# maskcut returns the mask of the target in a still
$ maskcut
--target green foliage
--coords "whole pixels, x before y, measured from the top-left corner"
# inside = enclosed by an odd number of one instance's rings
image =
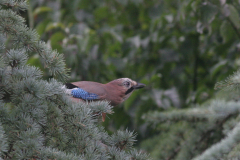
[[[238,1],[214,0],[210,1],[194,0],[165,0],[161,1],[155,0],[105,0],[101,1],[73,0],[69,2],[63,0],[57,1],[48,0],[38,1],[29,1],[34,14],[28,13],[30,18],[34,16],[34,25],[43,40],[47,41],[55,49],[64,53],[67,67],[71,69],[71,81],[89,80],[104,83],[120,77],[128,77],[146,84],[146,88],[133,94],[121,107],[112,109],[115,113],[107,118],[103,124],[111,134],[119,128],[135,129],[138,133],[139,146],[152,154],[155,159],[191,159],[221,140],[225,136],[222,131],[231,133],[235,125],[227,125],[232,121],[236,122],[238,104],[234,105],[227,102],[229,100],[238,100],[238,73],[225,81],[221,81],[240,66],[238,53],[240,33],[239,26],[239,15],[240,5]],[[215,96],[214,85],[217,81],[216,88],[226,88],[216,95],[225,100],[215,104],[209,101]],[[118,149],[112,147],[110,155],[118,155],[118,159],[124,159]],[[236,155],[238,148],[234,147],[227,157]],[[103,111],[100,106],[96,112]],[[35,65],[35,61],[31,61],[30,64]],[[145,113],[145,119],[142,118]]]
[[[62,89],[63,85],[59,80],[66,80],[68,71],[66,67],[63,54],[51,49],[47,44],[40,40],[36,31],[26,26],[25,21],[16,11],[27,9],[26,1],[10,1],[0,0],[0,4],[4,6],[0,8],[0,73],[0,159],[70,159],[80,159],[84,160],[101,159],[115,159],[119,156],[123,159],[149,159],[147,154],[137,151],[133,147],[136,134],[127,130],[118,132],[112,135],[108,135],[102,126],[98,122],[98,118],[100,118],[103,112],[109,114],[113,113],[112,108],[107,101],[100,102],[78,103],[72,102]],[[45,67],[45,71],[29,64],[37,62],[32,59],[28,60],[30,56],[35,54],[39,55],[41,64]],[[61,39],[52,41],[56,46]],[[43,79],[43,74],[49,73],[44,77],[48,80]],[[43,12],[34,12],[37,14]]]
[[[238,155],[234,156],[232,155],[226,156],[227,153],[231,152],[240,141],[239,140],[240,132],[239,128],[239,124],[237,124],[233,130],[228,134],[228,136],[219,143],[215,145],[212,146],[212,147],[205,151],[204,152],[201,156],[194,158],[197,160],[214,159],[220,159],[224,157],[226,158],[224,159],[238,159],[239,157]]]
[[[231,5],[228,5],[229,11],[230,11],[229,18],[230,20],[237,29],[239,29],[240,27],[240,21],[239,17],[240,19],[239,14],[235,7]]]
[[[6,152],[7,152],[8,145],[4,130],[3,129],[2,125],[0,125],[0,155],[3,156],[3,153]]]
[[[43,42],[38,41],[38,36],[35,30],[30,29],[26,27],[23,23],[24,22],[23,18],[17,15],[17,14],[10,10],[2,10],[0,11],[1,17],[1,30],[0,30],[2,34],[7,35],[14,35],[12,41],[12,45],[14,45],[27,51],[28,52],[33,51],[38,53],[43,60],[41,61],[44,61],[44,66],[48,68],[51,75],[57,76],[63,80],[67,78],[66,74],[68,71],[65,67],[63,56],[55,51],[47,47],[45,43]]]
[[[155,144],[148,140],[142,144],[148,147],[152,150],[152,155],[160,157],[163,159],[167,158],[174,159],[191,159],[202,152],[204,153],[195,159],[219,159],[225,156],[228,160],[231,155],[233,159],[238,157],[232,155],[231,151],[236,150],[235,152],[237,152],[236,144],[240,143],[237,138],[239,133],[238,129],[239,117],[239,111],[240,107],[239,102],[229,102],[217,100],[203,106],[197,106],[196,108],[177,111],[178,110],[161,113],[148,113],[145,118],[148,122],[157,127],[157,130],[161,133],[160,136],[153,138],[153,140],[159,139],[160,142]],[[221,141],[219,140],[224,137],[223,132],[229,136]],[[217,143],[217,144],[210,147],[213,143]],[[172,124],[171,128],[167,127]],[[158,143],[162,144],[157,147]],[[150,144],[154,144],[153,146],[150,146]]]
[[[0,4],[2,5],[11,6],[12,9],[15,10],[20,11],[18,10],[25,11],[26,10],[28,6],[27,5],[27,1],[23,0],[1,0]]]

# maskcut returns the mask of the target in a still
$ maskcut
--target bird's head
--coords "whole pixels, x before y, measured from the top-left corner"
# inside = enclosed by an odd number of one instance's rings
[[[116,88],[120,95],[122,95],[123,101],[127,99],[132,93],[134,90],[139,89],[145,87],[145,84],[139,83],[135,81],[130,79],[131,78],[119,78],[121,79],[117,79],[110,82],[108,84],[116,86]]]

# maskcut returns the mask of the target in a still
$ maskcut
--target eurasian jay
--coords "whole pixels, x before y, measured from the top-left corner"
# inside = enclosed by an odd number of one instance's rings
[[[110,83],[102,84],[97,82],[87,81],[82,81],[70,83],[66,83],[64,88],[65,88],[66,93],[71,96],[71,98],[75,101],[90,101],[105,100],[109,101],[111,106],[116,106],[121,103],[127,100],[134,90],[139,89],[145,87],[145,84],[139,83],[128,78],[121,78],[108,82]],[[106,114],[105,116],[103,113],[103,122],[105,119]]]

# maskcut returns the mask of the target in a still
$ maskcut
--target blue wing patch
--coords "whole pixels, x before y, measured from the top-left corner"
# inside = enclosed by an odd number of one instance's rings
[[[71,92],[71,93],[74,98],[80,98],[86,100],[94,100],[99,99],[99,96],[97,95],[98,94],[90,93],[80,88],[76,88],[78,89],[73,89]]]

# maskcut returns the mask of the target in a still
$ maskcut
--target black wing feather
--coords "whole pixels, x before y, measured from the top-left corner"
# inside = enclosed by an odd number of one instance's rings
[[[66,83],[65,85],[67,89],[79,88],[77,87],[79,86],[74,85],[71,83]]]

